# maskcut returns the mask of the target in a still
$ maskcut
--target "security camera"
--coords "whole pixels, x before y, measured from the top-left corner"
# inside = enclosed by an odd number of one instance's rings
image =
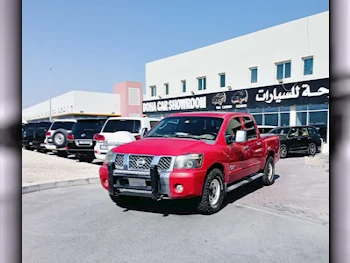
[[[195,94],[194,91],[191,91],[191,94],[194,95]]]
[[[227,86],[228,90],[232,90],[231,86]]]
[[[278,81],[281,85],[283,83],[283,79],[278,79]]]

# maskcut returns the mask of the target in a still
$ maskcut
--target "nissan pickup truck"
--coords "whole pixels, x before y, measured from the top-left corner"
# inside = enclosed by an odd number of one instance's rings
[[[278,136],[271,134],[260,135],[256,122],[252,115],[246,113],[230,112],[198,112],[194,113],[180,113],[167,116],[146,133],[142,132],[142,139],[116,147],[108,152],[103,164],[99,170],[100,181],[103,187],[107,190],[112,200],[118,205],[124,207],[132,204],[142,197],[151,198],[156,200],[169,199],[192,199],[196,201],[196,210],[202,214],[213,214],[220,210],[226,194],[227,193],[258,178],[266,186],[273,185],[275,178],[275,164],[280,158],[279,151],[280,145]]]

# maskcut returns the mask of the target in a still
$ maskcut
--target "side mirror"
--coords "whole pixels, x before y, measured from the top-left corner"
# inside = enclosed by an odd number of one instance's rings
[[[236,133],[236,140],[234,140],[238,143],[242,143],[247,142],[247,131],[243,130],[238,130]]]
[[[148,128],[143,128],[141,131],[140,137],[142,138],[147,134],[148,130]]]

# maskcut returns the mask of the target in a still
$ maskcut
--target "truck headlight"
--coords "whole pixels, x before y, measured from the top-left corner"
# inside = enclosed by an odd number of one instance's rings
[[[203,154],[186,154],[188,155],[184,155],[176,157],[174,168],[180,169],[184,169],[199,168],[202,166],[203,156]]]
[[[104,163],[108,163],[113,161],[113,158],[114,154],[112,150],[109,150],[106,155],[104,161]]]

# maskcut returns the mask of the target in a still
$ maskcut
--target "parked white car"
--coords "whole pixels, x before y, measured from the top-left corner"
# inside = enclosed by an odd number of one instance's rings
[[[56,153],[60,156],[67,156],[66,143],[67,145],[67,135],[70,131],[71,133],[72,128],[76,121],[75,119],[58,119],[60,120],[55,120],[50,127],[46,134],[45,144],[45,148],[49,151],[52,151]]]
[[[122,144],[128,143],[141,138],[140,137],[141,133],[145,128],[147,133],[154,125],[160,121],[160,119],[144,117],[110,117],[105,123],[100,133],[95,135],[94,138],[96,144],[94,148],[94,152],[96,159],[103,161],[108,151]]]

